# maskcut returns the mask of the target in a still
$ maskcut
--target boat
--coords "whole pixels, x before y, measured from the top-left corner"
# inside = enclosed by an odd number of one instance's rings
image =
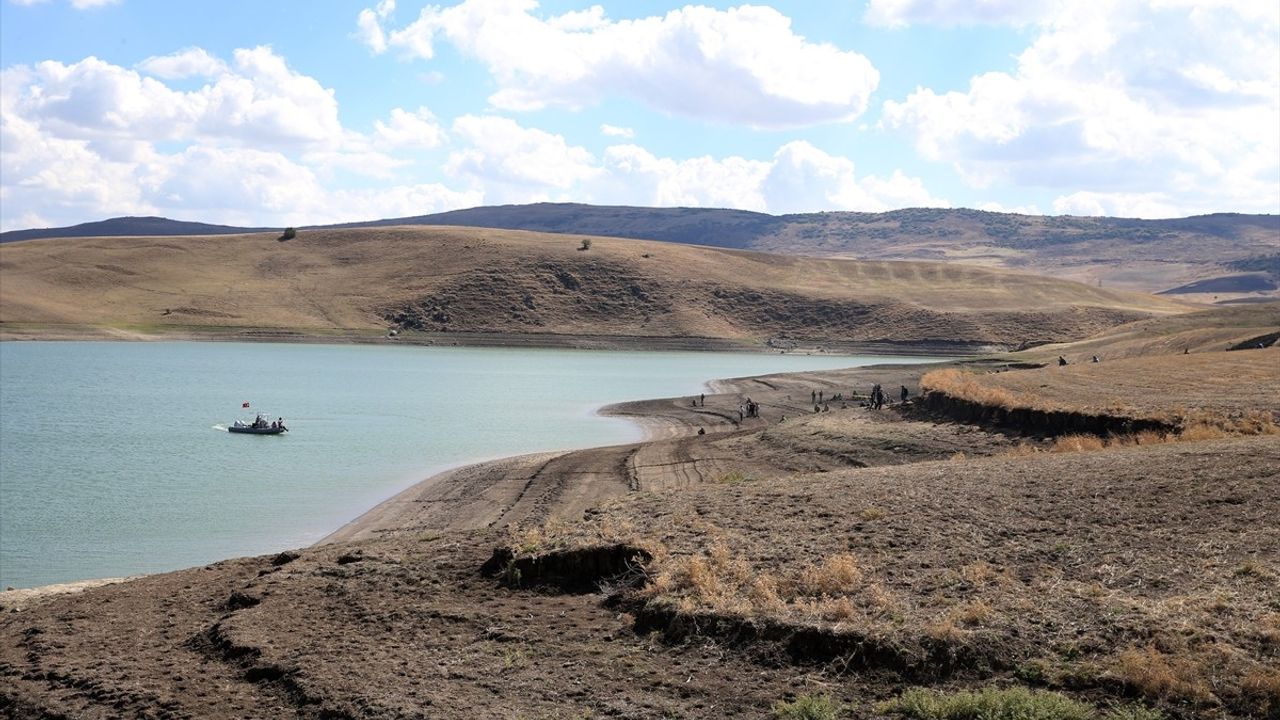
[[[282,423],[278,424],[266,420],[262,413],[258,413],[255,419],[251,422],[247,422],[240,420],[236,420],[232,425],[227,428],[228,432],[248,434],[275,435],[281,434],[289,431]]]

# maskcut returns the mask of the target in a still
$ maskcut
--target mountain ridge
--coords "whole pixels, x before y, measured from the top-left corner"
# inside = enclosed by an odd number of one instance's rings
[[[778,215],[733,209],[600,206],[577,203],[538,203],[526,205],[484,206],[441,213],[299,228],[304,231],[411,226],[471,227],[624,238],[795,255],[865,259],[941,261],[1010,269],[1142,292],[1159,292],[1177,288],[1206,288],[1193,300],[1208,301],[1280,297],[1280,274],[1271,258],[1280,253],[1280,216],[1221,213],[1157,220],[1105,217],[1019,215],[970,209],[913,208],[874,213],[840,211]],[[246,228],[153,218],[116,218],[72,227],[0,232],[0,242],[59,237],[217,235],[267,231],[273,228]],[[1270,278],[1270,284],[1235,277],[1243,273]]]

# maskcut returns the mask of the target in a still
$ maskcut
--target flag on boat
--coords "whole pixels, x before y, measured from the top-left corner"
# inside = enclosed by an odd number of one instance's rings
[[[250,407],[250,403],[248,402],[243,402],[242,404],[242,408],[248,408]]]

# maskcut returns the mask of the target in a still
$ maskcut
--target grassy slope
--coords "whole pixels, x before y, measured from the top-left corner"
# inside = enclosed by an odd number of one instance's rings
[[[225,327],[298,329],[316,334],[339,329],[376,333],[390,326],[432,331],[716,337],[753,342],[776,336],[852,341],[937,339],[1016,344],[1023,340],[1069,340],[1149,314],[1184,313],[1190,306],[1167,299],[973,267],[920,263],[861,262],[784,256],[595,237],[590,251],[579,251],[580,237],[470,228],[392,227],[371,229],[306,231],[290,242],[276,242],[274,234],[156,238],[92,238],[12,243],[0,247],[0,321],[7,323],[114,325],[154,330]]]
[[[1088,361],[1095,354],[1107,359],[1189,352],[1221,350],[1280,331],[1280,302],[1254,305],[1227,306],[1191,313],[1136,321],[1107,330],[1091,338],[1062,345],[1039,347],[1023,353],[1027,358],[1048,361],[1061,354],[1076,362]]]

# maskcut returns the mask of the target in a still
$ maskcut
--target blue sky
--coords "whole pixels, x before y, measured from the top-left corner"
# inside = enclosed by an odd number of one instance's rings
[[[1280,213],[1280,5],[1252,0],[1077,0],[892,0],[676,4],[509,0],[471,0],[433,5],[405,0],[354,3],[122,0],[0,0],[0,228],[64,225],[128,214],[250,225],[297,225],[415,215],[486,204],[565,201],[636,205],[734,207],[774,213],[940,206],[1052,214],[1169,217],[1220,211]]]

